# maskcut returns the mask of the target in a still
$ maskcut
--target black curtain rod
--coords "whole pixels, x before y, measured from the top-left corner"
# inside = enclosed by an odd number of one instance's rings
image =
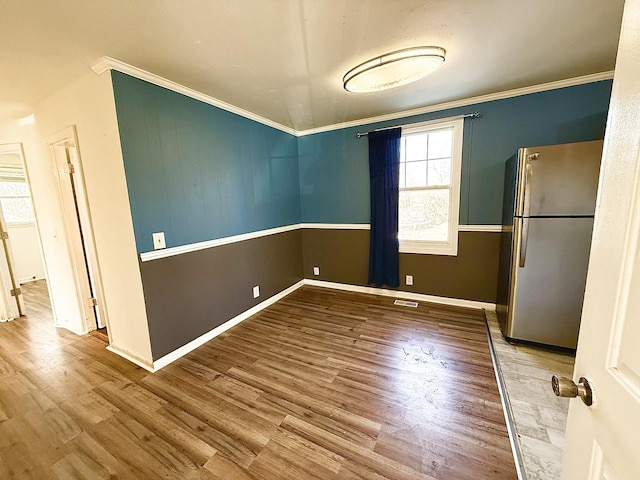
[[[477,118],[481,116],[481,113],[476,111],[471,113],[460,115],[429,120],[407,124],[394,126],[384,127],[373,130],[378,131],[396,128],[401,127],[405,127],[414,126],[433,121],[438,120],[450,120],[460,118]],[[367,136],[369,132],[359,132],[355,135],[359,138],[363,136]]]

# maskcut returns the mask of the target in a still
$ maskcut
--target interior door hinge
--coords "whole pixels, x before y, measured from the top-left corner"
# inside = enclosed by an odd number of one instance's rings
[[[5,240],[9,238],[9,236],[8,232],[6,232],[2,231],[1,233],[0,231],[0,239]]]
[[[96,298],[90,298],[92,306],[96,307],[98,303]]]
[[[73,165],[74,164],[68,163],[65,165],[64,172],[68,174],[73,174],[75,173],[75,169]]]
[[[17,288],[10,290],[11,297],[12,296],[17,296],[22,294],[21,288]]]

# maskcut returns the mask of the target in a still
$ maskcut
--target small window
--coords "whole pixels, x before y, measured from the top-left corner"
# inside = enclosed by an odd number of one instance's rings
[[[8,225],[25,224],[34,223],[34,215],[29,191],[22,168],[18,168],[9,166],[0,166],[0,204],[5,221]]]
[[[459,216],[459,199],[461,168],[463,120],[432,122],[409,128],[403,128],[401,142],[399,188],[399,232],[400,252],[432,254],[457,255],[457,239]]]

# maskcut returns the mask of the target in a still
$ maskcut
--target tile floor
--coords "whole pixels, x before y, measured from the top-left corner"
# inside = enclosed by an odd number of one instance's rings
[[[497,359],[501,372],[518,439],[524,467],[524,480],[555,480],[560,478],[566,421],[569,404],[569,399],[556,397],[553,393],[550,380],[553,373],[571,378],[574,366],[574,359],[572,355],[550,351],[532,346],[511,344],[505,341],[502,335],[495,312],[487,311],[487,320]]]

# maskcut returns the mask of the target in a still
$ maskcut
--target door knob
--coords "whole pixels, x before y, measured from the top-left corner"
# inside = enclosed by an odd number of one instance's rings
[[[578,384],[577,384],[571,379],[564,377],[560,377],[556,375],[553,375],[551,381],[552,387],[555,395],[561,397],[576,398],[578,395],[587,406],[591,406],[593,403],[593,390],[587,378],[583,377],[580,378]]]

